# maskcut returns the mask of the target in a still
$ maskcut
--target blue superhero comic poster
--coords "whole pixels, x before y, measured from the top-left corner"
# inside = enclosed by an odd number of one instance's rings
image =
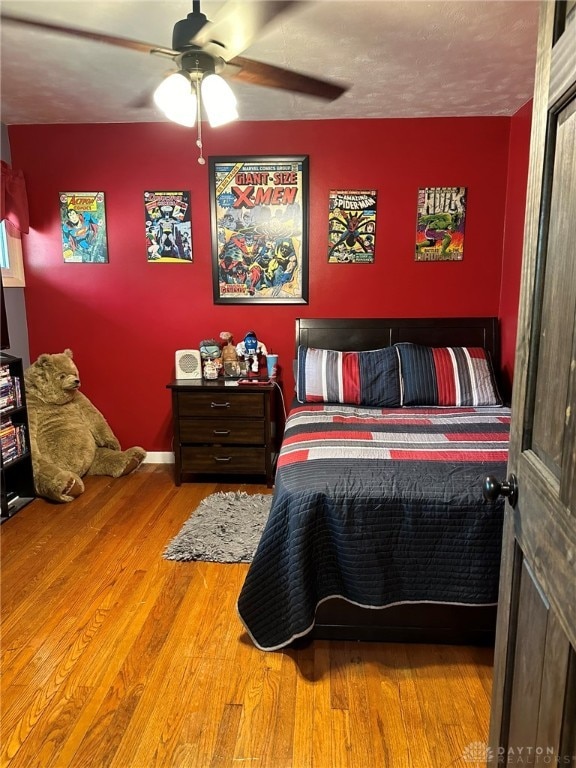
[[[210,158],[214,298],[216,303],[307,303],[308,260],[307,247],[307,156],[275,158],[262,157],[244,158]]]
[[[415,261],[458,261],[463,259],[467,191],[465,187],[429,187],[418,189],[418,204]]]
[[[329,192],[328,263],[373,263],[375,250],[377,190],[338,190]]]
[[[106,225],[105,214],[105,197],[103,192],[59,192],[63,258],[65,263],[108,263],[108,258]]]
[[[144,191],[144,198],[146,254],[148,263],[193,263],[190,195],[189,191]]]

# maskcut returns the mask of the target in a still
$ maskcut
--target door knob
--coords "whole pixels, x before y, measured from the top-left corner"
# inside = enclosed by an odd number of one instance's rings
[[[489,476],[485,478],[483,489],[483,495],[485,499],[492,502],[496,501],[500,495],[508,498],[509,502],[514,509],[518,499],[518,482],[515,474],[510,474],[507,480],[499,481],[493,477]]]

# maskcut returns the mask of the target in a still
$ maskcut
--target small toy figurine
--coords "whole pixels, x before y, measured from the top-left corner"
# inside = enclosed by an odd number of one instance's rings
[[[203,377],[208,380],[218,378],[218,369],[214,361],[210,359],[205,361],[203,371]]]
[[[243,357],[247,366],[251,363],[250,369],[254,373],[258,373],[259,367],[259,354],[267,355],[267,351],[265,345],[258,340],[254,331],[248,331],[243,341],[236,346],[236,350],[239,356]]]
[[[203,364],[203,375],[205,379],[217,378],[219,369],[222,365],[220,360],[221,352],[220,346],[216,340],[212,339],[208,339],[200,342],[200,353]],[[213,369],[217,372],[213,376]],[[207,366],[209,375],[207,375]]]
[[[224,343],[221,354],[221,358],[225,376],[234,377],[240,375],[240,365],[238,359],[238,354],[236,348],[233,343],[233,335],[229,332],[220,332],[220,338]]]
[[[220,346],[218,342],[214,339],[208,339],[200,341],[200,353],[203,360],[214,360],[220,357],[221,353]]]

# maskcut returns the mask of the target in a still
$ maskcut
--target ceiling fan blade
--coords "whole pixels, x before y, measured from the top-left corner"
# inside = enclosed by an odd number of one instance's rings
[[[2,12],[0,16],[3,22],[13,23],[45,31],[54,32],[74,37],[90,40],[146,53],[157,53],[172,57],[179,55],[177,51],[150,43],[90,30],[62,25],[56,23],[17,16]]]
[[[291,6],[297,6],[296,0],[275,0],[271,2],[236,0],[229,0],[216,14],[213,20],[206,23],[194,38],[193,43],[201,47],[212,55],[216,55],[227,61],[243,52],[256,40],[261,30],[275,18]]]
[[[241,82],[284,90],[313,96],[332,101],[336,99],[348,90],[346,87],[330,82],[243,57],[238,56],[227,62],[230,67],[225,73],[228,78]]]

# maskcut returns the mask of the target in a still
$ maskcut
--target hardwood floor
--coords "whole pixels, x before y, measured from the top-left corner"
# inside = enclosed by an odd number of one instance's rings
[[[86,493],[71,504],[56,505],[38,499],[1,526],[2,564],[2,632],[1,765],[22,768],[167,768],[225,768],[235,766],[262,768],[438,768],[482,765],[471,761],[472,743],[487,740],[493,655],[489,649],[461,647],[315,641],[306,647],[271,653],[260,652],[249,642],[234,608],[248,566],[163,561],[162,551],[202,498],[217,490],[268,491],[264,486],[188,484],[175,488],[169,467],[148,465],[124,479],[88,477]]]

